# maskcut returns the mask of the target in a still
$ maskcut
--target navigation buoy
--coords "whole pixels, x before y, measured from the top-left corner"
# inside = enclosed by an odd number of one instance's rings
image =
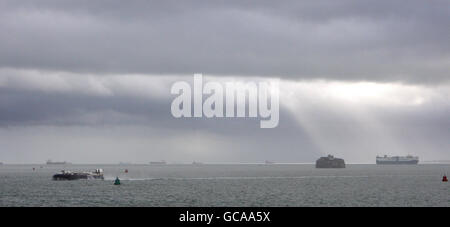
[[[126,170],[123,172],[128,173],[128,169],[124,169]]]
[[[120,185],[121,183],[120,184],[120,180],[117,176],[114,182],[114,185]]]
[[[444,175],[442,180],[443,182],[447,182],[448,180],[446,176],[447,175]]]
[[[33,166],[32,170],[35,171],[35,168]]]

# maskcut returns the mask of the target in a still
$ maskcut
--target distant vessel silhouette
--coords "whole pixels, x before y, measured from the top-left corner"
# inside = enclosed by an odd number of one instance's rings
[[[167,164],[166,161],[162,160],[160,161],[153,161],[149,163],[152,165],[166,165]]]
[[[50,160],[47,160],[46,164],[49,165],[60,165],[71,164],[67,162],[66,161],[60,162],[53,162],[53,161],[49,159]]]
[[[132,165],[132,163],[128,162],[119,162],[119,165]]]

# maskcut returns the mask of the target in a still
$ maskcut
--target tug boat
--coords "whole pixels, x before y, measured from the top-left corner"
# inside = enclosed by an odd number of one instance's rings
[[[62,169],[61,173],[53,175],[53,180],[70,180],[89,179],[99,179],[104,180],[103,171],[102,169],[97,169],[92,172],[74,172],[63,170]]]

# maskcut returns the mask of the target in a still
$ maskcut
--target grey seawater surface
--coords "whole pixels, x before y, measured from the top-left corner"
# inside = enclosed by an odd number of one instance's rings
[[[387,166],[364,164],[350,164],[344,169],[316,169],[312,164],[214,164],[192,165],[188,164],[166,165],[100,165],[0,165],[0,206],[446,206],[450,206],[450,183],[441,182],[443,174],[450,173],[450,165],[429,164],[421,165]],[[52,181],[52,175],[62,169],[78,171],[88,171],[97,168],[104,168],[106,180]],[[123,181],[119,187],[112,184],[117,175]]]

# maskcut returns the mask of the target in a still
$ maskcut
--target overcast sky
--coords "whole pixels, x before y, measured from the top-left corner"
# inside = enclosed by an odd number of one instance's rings
[[[30,1],[0,0],[0,162],[20,163],[43,162],[48,159],[85,163],[147,162],[164,159],[170,162],[261,162],[268,160],[279,162],[311,162],[324,154],[334,154],[350,162],[373,163],[376,155],[419,155],[422,160],[450,159],[450,0],[384,0],[364,1],[360,0],[272,1],[110,1],[52,0]],[[280,78],[280,123],[276,129],[259,129],[259,119],[174,119],[169,111],[174,96],[170,94],[171,85],[180,79],[192,83],[193,73],[203,73],[208,80],[260,80],[266,78]]]

